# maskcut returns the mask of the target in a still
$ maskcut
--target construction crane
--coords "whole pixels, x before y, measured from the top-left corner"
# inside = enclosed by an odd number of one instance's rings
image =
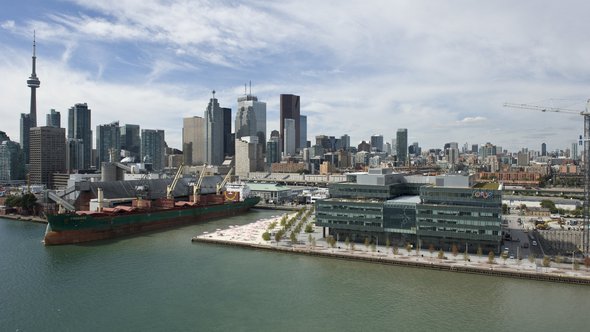
[[[228,172],[221,183],[218,183],[216,186],[216,191],[217,195],[221,194],[221,192],[223,188],[229,180],[231,177],[231,176],[234,169],[233,166]]]
[[[179,180],[183,170],[184,166],[184,164],[181,164],[178,169],[173,180],[171,184],[167,186],[166,197],[168,199],[173,199],[173,195],[172,194]]]
[[[204,163],[203,168],[195,185],[193,185],[193,202],[196,203],[197,203],[198,199],[199,194],[200,196],[200,191],[203,179],[206,172],[207,164],[205,164]]]
[[[584,220],[583,227],[582,251],[585,257],[589,257],[590,253],[590,181],[590,141],[590,98],[586,104],[585,110],[583,111],[562,108],[550,107],[545,107],[536,105],[509,103],[504,103],[504,107],[516,108],[540,111],[582,115],[584,122],[584,129],[583,144],[584,150],[583,155],[584,169],[584,193],[583,216]]]

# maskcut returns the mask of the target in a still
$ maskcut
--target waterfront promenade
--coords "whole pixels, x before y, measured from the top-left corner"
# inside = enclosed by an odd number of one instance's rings
[[[552,262],[547,266],[543,266],[542,259],[538,258],[533,260],[495,257],[491,264],[488,255],[482,255],[445,252],[441,254],[437,251],[431,252],[429,250],[397,247],[396,249],[382,245],[334,242],[322,237],[321,228],[311,228],[312,232],[306,233],[301,226],[295,237],[286,235],[292,232],[293,226],[276,242],[274,236],[280,227],[281,219],[293,219],[295,223],[312,224],[313,218],[309,213],[309,221],[301,222],[304,217],[298,217],[296,213],[282,214],[277,210],[277,216],[240,226],[231,226],[226,229],[218,229],[214,232],[208,232],[195,236],[191,241],[240,246],[249,248],[326,257],[373,262],[382,264],[399,265],[457,272],[499,276],[590,285],[590,273],[584,265],[560,264]],[[262,235],[267,232],[272,235],[270,240],[264,240]]]

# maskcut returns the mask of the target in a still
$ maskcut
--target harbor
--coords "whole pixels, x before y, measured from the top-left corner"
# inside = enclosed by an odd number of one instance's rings
[[[246,225],[231,225],[225,229],[217,229],[213,232],[205,232],[192,238],[192,242],[198,242],[239,247],[253,249],[337,259],[361,261],[389,265],[394,265],[463,273],[565,283],[590,285],[590,273],[586,267],[569,264],[548,264],[551,266],[543,266],[542,258],[533,260],[495,257],[491,260],[488,255],[481,255],[445,252],[441,256],[439,252],[420,249],[406,248],[372,244],[359,244],[345,243],[323,238],[321,228],[315,226],[312,232],[299,231],[296,235],[296,240],[291,236],[282,236],[277,242],[274,238],[267,240],[263,240],[263,234],[275,229],[283,219],[301,222],[302,217],[298,217],[296,213],[287,213],[270,218],[262,219]]]

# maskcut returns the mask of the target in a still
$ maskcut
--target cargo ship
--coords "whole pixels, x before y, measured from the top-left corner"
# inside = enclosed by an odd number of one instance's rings
[[[131,205],[119,205],[112,207],[102,207],[102,190],[99,190],[98,200],[99,206],[95,211],[77,211],[69,213],[47,215],[48,223],[43,242],[47,245],[73,244],[108,239],[177,226],[201,222],[215,218],[234,216],[246,212],[260,201],[260,197],[252,197],[236,189],[228,190],[222,192],[219,188],[215,194],[200,195],[196,191],[189,201],[175,201],[174,197],[161,198],[156,200],[134,199]],[[173,182],[172,188],[168,188],[168,194],[172,192],[175,182]]]

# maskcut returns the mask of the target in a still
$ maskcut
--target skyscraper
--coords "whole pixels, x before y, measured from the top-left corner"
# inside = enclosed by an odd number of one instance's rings
[[[0,131],[0,182],[6,182],[18,180],[24,180],[25,176],[24,172],[25,168],[23,154],[20,145],[16,142],[11,141],[9,137],[4,132]]]
[[[298,149],[300,142],[300,97],[296,95],[288,94],[280,94],[280,127],[281,149],[282,151],[286,151],[284,146],[285,138],[285,119],[293,119],[295,128],[295,148]]]
[[[547,156],[547,152],[546,143],[542,143],[541,146],[541,156]]]
[[[223,111],[219,105],[218,101],[215,97],[215,91],[213,91],[213,95],[209,102],[204,114],[205,122],[205,162],[210,165],[221,165],[224,160],[224,135],[223,131],[224,127]]]
[[[90,168],[92,160],[92,141],[91,118],[91,112],[86,103],[77,103],[68,110],[68,139],[80,140],[77,144],[81,144],[81,148],[77,148],[74,155],[69,155],[72,160],[68,163],[71,165],[75,165],[82,166],[81,170]]]
[[[295,120],[290,118],[284,118],[284,138],[283,142],[284,150],[284,155],[288,156],[289,155],[293,156],[296,152],[296,145],[297,137],[295,125]]]
[[[299,137],[300,135],[299,148],[302,149],[306,147],[307,147],[307,116],[305,115],[300,115],[300,132]]]
[[[578,143],[575,142],[571,144],[571,158],[575,161],[579,160],[578,159]]]
[[[236,138],[238,139],[242,137],[253,136],[257,136],[259,144],[265,147],[266,137],[266,103],[259,101],[257,97],[250,94],[238,98],[238,109],[235,122],[235,128]]]
[[[120,127],[120,132],[121,136],[120,143],[120,149],[128,151],[130,157],[132,157],[135,161],[139,161],[140,157],[141,144],[140,133],[140,126],[132,124],[127,124]]]
[[[101,125],[97,126],[96,131],[96,145],[98,162],[97,163],[97,168],[101,168],[103,162],[118,162],[120,158],[121,135],[120,131],[119,122],[116,121],[109,124]]]
[[[60,128],[61,126],[61,116],[60,112],[56,112],[55,109],[51,109],[49,113],[46,116],[46,126]]]
[[[232,108],[222,108],[224,125],[223,127],[224,141],[224,147],[223,152],[225,157],[233,156],[235,153],[235,134],[232,133],[232,126],[231,122],[232,116]]]
[[[25,164],[30,164],[30,147],[29,147],[31,123],[30,114],[21,113],[20,120],[20,143],[22,147],[23,151],[23,155]]]
[[[149,164],[151,163],[153,171],[159,171],[164,169],[165,165],[165,134],[164,130],[141,129],[141,156],[142,162]]]
[[[205,136],[204,127],[204,118],[197,116],[186,118],[183,119],[183,149],[184,163],[188,165],[202,165],[204,162],[204,140]]]
[[[347,150],[351,149],[350,148],[350,136],[346,134],[345,134],[340,138],[341,144],[342,149]]]
[[[397,130],[396,141],[396,148],[397,154],[398,166],[405,166],[407,161],[408,145],[407,141],[408,139],[408,132],[406,128],[401,128]]]
[[[31,161],[30,172],[30,183],[35,184],[42,184],[47,186],[47,188],[53,188],[52,175],[55,173],[62,173],[66,171],[66,152],[65,129],[52,127],[35,127],[30,129],[30,157]]]
[[[371,149],[377,152],[382,152],[383,150],[383,146],[384,142],[383,137],[382,135],[375,135],[371,136]]]
[[[27,85],[31,88],[30,109],[30,118],[31,128],[37,127],[36,112],[36,89],[40,87],[40,81],[36,74],[36,45],[35,36],[34,34],[33,44],[32,67],[32,71],[31,76],[27,79]]]

